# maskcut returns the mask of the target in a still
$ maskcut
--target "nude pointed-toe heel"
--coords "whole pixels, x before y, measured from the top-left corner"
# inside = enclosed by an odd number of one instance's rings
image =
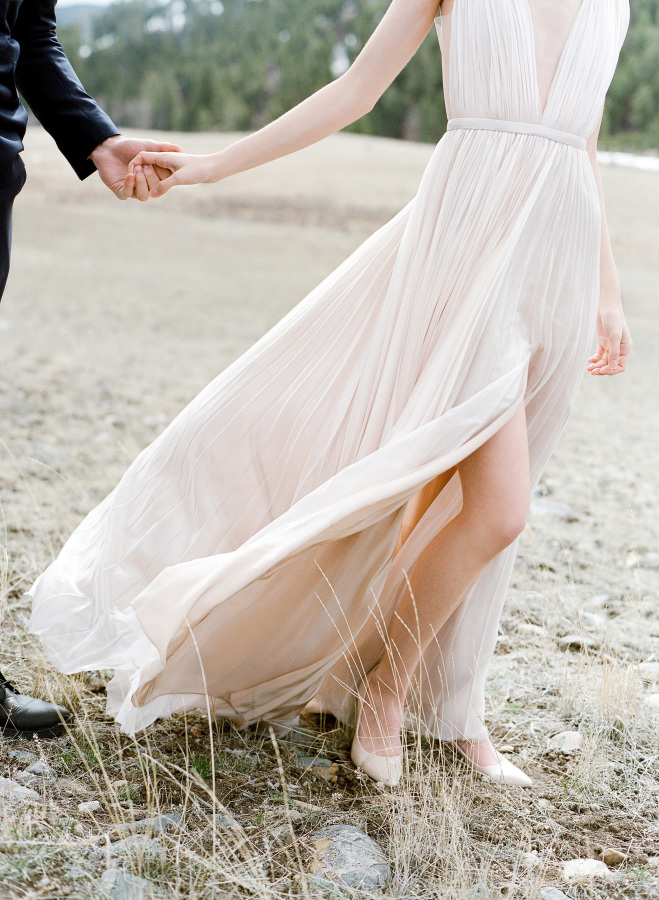
[[[500,784],[516,786],[528,787],[532,785],[532,779],[497,751],[497,756],[500,761],[499,764],[491,765],[479,765],[466,754],[456,741],[450,745],[466,760],[475,771],[483,775]]]
[[[403,758],[402,753],[396,756],[380,755],[366,751],[359,740],[358,735],[364,701],[364,696],[367,688],[368,680],[368,674],[359,686],[356,701],[357,708],[355,728],[351,750],[351,758],[355,766],[363,771],[373,780],[389,787],[394,787],[399,783],[403,769]]]

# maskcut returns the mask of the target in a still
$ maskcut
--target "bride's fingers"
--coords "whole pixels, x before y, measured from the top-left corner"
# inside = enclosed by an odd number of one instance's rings
[[[613,334],[610,338],[610,344],[607,355],[607,363],[603,368],[603,374],[612,375],[620,371],[619,364],[621,335],[617,334]]]
[[[153,165],[153,168],[159,180],[164,180],[171,175],[171,171],[158,165]]]
[[[143,202],[147,201],[149,196],[149,189],[144,172],[143,167],[137,166],[135,169],[135,195],[137,199]]]
[[[129,171],[134,171],[137,166],[142,167],[146,165],[157,166],[164,168],[170,172],[176,171],[182,164],[180,153],[167,152],[159,153],[148,151],[142,151],[129,163]]]
[[[587,367],[589,372],[593,375],[607,374],[602,371],[608,366],[608,355],[605,350],[601,355],[594,363],[592,363]]]
[[[176,173],[172,173],[169,177],[162,180],[152,189],[151,196],[156,197],[164,195],[169,189],[179,183]]]
[[[143,169],[149,193],[160,181],[160,179],[156,173],[153,167],[149,165],[145,165]]]

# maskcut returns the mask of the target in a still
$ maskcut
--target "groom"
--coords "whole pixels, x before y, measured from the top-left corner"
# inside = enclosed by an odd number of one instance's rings
[[[52,137],[81,180],[97,170],[103,182],[121,199],[133,198],[147,200],[150,188],[159,180],[156,170],[149,168],[138,171],[135,177],[127,172],[128,163],[142,150],[180,150],[176,145],[123,138],[110,119],[84,90],[56,37],[55,0],[0,0],[0,299],[4,290],[9,269],[13,202],[25,183],[25,169],[20,154],[28,116],[20,102],[17,90],[23,95],[41,123]],[[0,735],[17,734],[49,736],[58,733],[70,715],[67,709],[22,694],[0,672]]]

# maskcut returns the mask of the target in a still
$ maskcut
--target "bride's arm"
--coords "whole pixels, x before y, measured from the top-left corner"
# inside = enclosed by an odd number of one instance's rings
[[[624,371],[632,347],[632,343],[623,310],[619,281],[609,234],[601,176],[597,159],[597,142],[602,117],[587,143],[587,148],[597,187],[601,213],[600,286],[600,292],[597,321],[598,348],[596,352],[589,360],[588,370],[594,375],[606,375],[617,374]]]
[[[230,176],[300,150],[347,126],[371,110],[378,99],[415,53],[431,27],[439,5],[438,0],[392,0],[391,5],[361,52],[347,72],[268,125],[215,154],[205,155],[140,153],[131,164],[131,171],[136,167],[144,167],[147,177],[151,175],[147,168],[155,164],[170,170],[174,174],[152,187],[151,195],[160,196],[174,185],[216,182]]]

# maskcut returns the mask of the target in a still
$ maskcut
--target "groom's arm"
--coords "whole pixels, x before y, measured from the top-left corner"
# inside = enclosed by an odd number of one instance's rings
[[[97,168],[89,157],[95,149],[107,139],[119,133],[114,124],[82,86],[57,38],[55,11],[56,0],[23,0],[11,35],[20,45],[20,55],[16,70],[16,85],[45,129],[52,135],[61,151],[81,179],[93,173]]]

